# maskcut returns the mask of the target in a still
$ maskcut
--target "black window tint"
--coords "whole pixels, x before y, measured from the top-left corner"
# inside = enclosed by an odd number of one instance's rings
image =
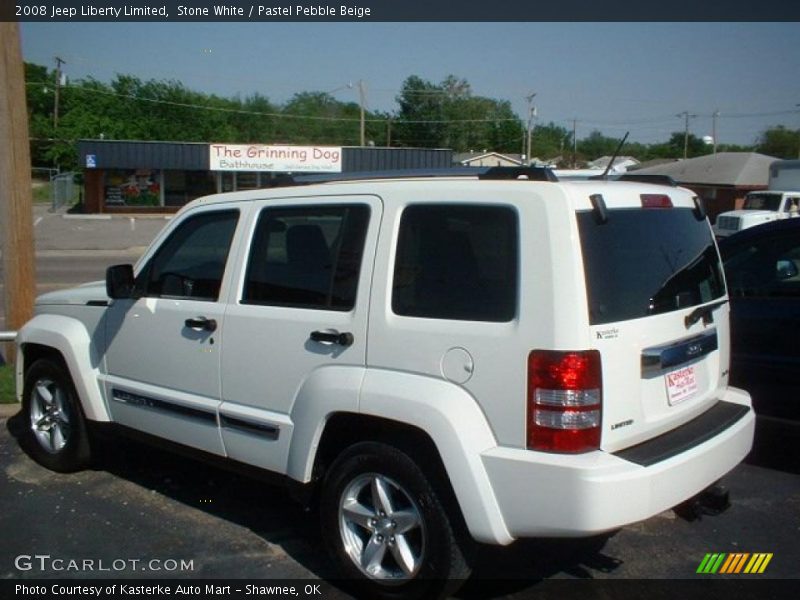
[[[762,238],[739,246],[735,249],[726,253],[725,268],[729,290],[732,296],[751,297],[800,297],[800,241],[795,237],[785,237]]]
[[[516,314],[517,282],[517,213],[508,207],[452,205],[416,205],[406,208],[401,220],[393,282],[392,307],[397,315],[443,319],[503,322],[512,320]]]
[[[177,227],[159,249],[143,271],[137,284],[145,296],[188,298],[213,301],[217,300],[231,243],[238,218],[238,211],[228,211],[208,212],[189,218]]]
[[[251,249],[242,301],[245,303],[346,311],[352,309],[355,304],[357,285],[370,211],[367,205],[346,206],[313,206],[283,209],[265,209],[259,218]]]
[[[658,314],[706,303],[724,295],[725,291],[717,251],[706,222],[697,220],[690,209],[618,209],[609,211],[608,220],[600,224],[592,212],[579,212],[577,216],[583,255],[591,324],[601,324]]]

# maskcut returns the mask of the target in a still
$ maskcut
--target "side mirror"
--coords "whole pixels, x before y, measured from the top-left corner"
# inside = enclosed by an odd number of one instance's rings
[[[134,277],[132,265],[128,264],[109,266],[106,272],[106,292],[110,299],[126,299],[132,297],[134,288]]]

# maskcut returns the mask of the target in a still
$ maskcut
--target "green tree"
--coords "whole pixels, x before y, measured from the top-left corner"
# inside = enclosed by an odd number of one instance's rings
[[[800,130],[791,130],[780,124],[780,126],[772,127],[762,132],[757,141],[756,149],[760,153],[784,159],[793,159],[800,158]]]
[[[586,137],[578,142],[578,151],[588,162],[604,156],[608,156],[612,155],[619,144],[619,139],[608,137],[603,134],[598,130],[594,130]]]
[[[512,110],[509,102],[473,95],[469,84],[466,80],[450,75],[438,85],[411,75],[404,82],[397,100],[399,107],[394,123],[394,139],[397,145],[407,146],[452,148],[457,151],[476,151],[491,150],[503,152],[519,151],[521,138],[521,123]]]
[[[46,67],[30,63],[24,63],[25,70],[27,101],[27,105],[29,117],[29,126],[31,161],[33,166],[46,166],[50,164],[47,154],[52,143],[55,78],[55,74],[48,71]]]
[[[563,127],[551,122],[544,125],[539,125],[534,128],[532,132],[532,139],[531,150],[532,156],[549,159],[561,156],[563,161],[570,165],[573,148],[572,137],[572,132]]]
[[[679,159],[684,157],[685,132],[673,132],[667,142],[658,144],[653,144],[649,146],[649,156],[646,158],[666,158]],[[689,132],[687,144],[687,158],[693,158],[713,153],[713,146],[704,142],[701,138]]]
[[[360,141],[360,132],[359,128],[360,108],[356,102],[342,103],[329,94],[321,92],[303,92],[294,95],[284,107],[282,113],[287,116],[280,120],[279,131],[285,132],[283,137],[290,138],[293,143],[305,143],[349,145],[358,145]]]
[[[718,144],[717,148],[717,152],[753,152],[757,150],[754,145],[727,144]]]
[[[445,93],[440,87],[415,75],[409,77],[403,82],[400,93],[397,99],[399,106],[395,128],[395,138],[397,145],[406,146],[431,147],[442,147],[445,139],[444,115]]]

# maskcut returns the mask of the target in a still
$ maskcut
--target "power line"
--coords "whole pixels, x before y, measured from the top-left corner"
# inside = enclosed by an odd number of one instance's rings
[[[157,99],[96,89],[68,83],[62,88],[156,104],[180,107],[191,109],[283,119],[351,123],[360,122],[360,117],[345,117],[306,115],[298,115],[282,112],[269,112],[223,107],[219,107]],[[659,116],[646,118],[622,120],[585,119],[578,116],[567,119],[554,118],[551,122],[564,124],[571,128],[573,119],[577,119],[584,127],[601,127],[605,129],[621,130],[633,127],[638,131],[646,130],[667,132],[669,123],[674,121],[675,116]],[[388,118],[392,120],[394,127],[401,124],[414,125],[437,124],[516,123],[522,122],[519,118],[449,119],[403,119],[391,114]],[[797,110],[780,110],[749,113],[723,113],[720,119],[743,119],[793,115],[797,114]],[[387,118],[365,118],[365,123],[387,123]],[[49,82],[25,82],[29,86],[47,86]],[[713,113],[707,114],[698,113],[698,117],[713,118]]]
[[[321,121],[359,122],[361,118],[338,117],[305,115],[295,115],[288,113],[268,112],[220,107],[214,107],[203,105],[155,99],[129,94],[124,94],[72,85],[68,85],[64,87],[85,92],[117,97],[156,104],[166,105],[203,110],[279,118],[316,120]],[[393,118],[396,123],[421,124],[448,123],[476,123],[517,122],[517,118],[454,119],[430,120],[410,120]],[[379,123],[385,123],[387,118],[369,118],[364,122]],[[39,82],[29,82],[28,85],[46,85]]]

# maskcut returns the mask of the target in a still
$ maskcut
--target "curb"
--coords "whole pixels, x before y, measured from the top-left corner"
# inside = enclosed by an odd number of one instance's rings
[[[21,403],[11,403],[9,404],[0,404],[0,418],[5,419],[13,416],[17,414],[21,409]]]
[[[63,219],[74,220],[111,220],[111,215],[105,214],[63,214],[62,217]]]
[[[59,250],[53,249],[35,250],[35,257],[39,258],[64,257],[85,257],[108,256],[115,256],[140,257],[148,248],[148,246],[133,246],[122,249],[105,249],[101,248],[89,249],[65,249]],[[2,258],[2,252],[0,252],[0,258]]]
[[[92,249],[65,249],[57,250],[53,249],[45,250],[39,250],[35,252],[35,257],[85,257],[108,256],[139,256],[147,250],[148,246],[134,246],[122,249],[104,249],[100,248]]]
[[[106,213],[68,213],[62,215],[62,218],[68,220],[91,220],[100,221],[123,220],[134,220],[138,219],[147,220],[163,220],[167,221],[173,218],[175,214],[162,214],[158,213],[148,214],[116,213],[112,214]]]

